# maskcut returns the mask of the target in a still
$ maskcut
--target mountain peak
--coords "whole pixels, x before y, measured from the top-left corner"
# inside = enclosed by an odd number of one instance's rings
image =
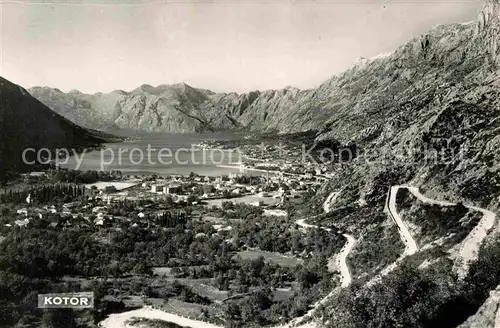
[[[150,93],[156,89],[151,85],[147,84],[143,84],[141,85],[136,89],[133,91],[140,91]]]
[[[496,26],[494,25],[500,24],[500,0],[487,0],[485,5],[483,9],[480,13],[478,19],[478,32],[481,32],[487,29],[491,26]]]
[[[183,88],[190,87],[192,87],[187,84],[188,83],[183,82],[179,82],[181,83],[175,83],[170,86],[175,87]]]
[[[113,93],[120,94],[120,95],[124,95],[128,94],[127,92],[121,89],[116,89],[118,90],[114,90]]]

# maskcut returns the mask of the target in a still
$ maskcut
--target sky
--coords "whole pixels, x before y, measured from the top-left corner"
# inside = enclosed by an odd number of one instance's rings
[[[73,89],[88,93],[107,92],[118,89],[129,91],[143,84],[157,85],[185,82],[195,87],[206,88],[218,92],[246,92],[252,90],[276,89],[292,86],[304,89],[314,87],[334,75],[342,72],[362,57],[370,57],[395,50],[399,46],[439,24],[474,21],[483,5],[482,1],[460,0],[450,1],[432,0],[428,1],[330,0],[217,1],[98,0],[76,1],[18,1],[0,0],[0,75],[26,88],[38,85],[56,87],[66,92]]]

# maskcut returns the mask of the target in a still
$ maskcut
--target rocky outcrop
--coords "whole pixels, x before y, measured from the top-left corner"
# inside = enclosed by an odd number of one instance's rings
[[[495,290],[490,292],[490,296],[474,315],[470,317],[462,324],[457,328],[495,328],[500,327],[500,286]]]

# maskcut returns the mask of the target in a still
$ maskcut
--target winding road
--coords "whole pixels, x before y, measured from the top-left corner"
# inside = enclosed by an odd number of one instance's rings
[[[139,318],[158,319],[177,324],[184,327],[203,328],[223,328],[219,326],[205,322],[186,318],[159,310],[148,307],[143,307],[143,308],[131,311],[120,313],[111,314],[108,318],[99,323],[99,327],[104,328],[133,328],[133,326],[128,325],[126,322],[135,317]]]
[[[397,211],[397,193],[400,188],[408,188],[405,186],[390,186],[386,199],[384,210],[391,219],[395,222],[398,227],[398,231],[401,239],[405,245],[405,250],[398,259],[383,269],[382,271],[367,282],[367,286],[370,286],[380,281],[382,277],[388,274],[396,268],[398,264],[402,262],[404,258],[417,252],[418,251],[418,247],[408,228]]]
[[[459,254],[460,257],[463,261],[461,268],[458,269],[458,273],[460,277],[464,277],[468,270],[469,264],[477,258],[480,246],[486,236],[493,227],[496,220],[496,214],[486,209],[464,204],[466,208],[476,211],[481,212],[483,215],[479,222],[461,243]],[[434,200],[422,195],[417,187],[409,186],[401,186],[408,189],[416,198],[425,203],[443,206],[454,206],[456,203],[445,201]]]
[[[339,269],[341,276],[341,288],[348,287],[352,281],[352,277],[346,260],[349,254],[353,248],[356,242],[354,236],[347,234],[343,234],[347,241],[342,248],[339,254],[335,255],[334,258],[336,264]],[[316,328],[317,324],[315,322],[301,323],[306,319],[312,317],[318,307],[324,304],[334,295],[337,290],[334,289],[322,299],[316,302],[313,306],[304,316],[293,319],[291,322],[285,325],[272,328],[289,328],[293,327],[302,328]],[[339,195],[341,191],[337,191],[329,194],[324,203],[323,208],[326,214],[330,211],[331,205]],[[305,219],[296,220],[296,224],[301,227],[307,229],[322,229],[331,233],[331,228],[322,227],[305,223]]]
[[[353,235],[347,234],[342,234],[347,241],[339,253],[335,256],[336,258],[335,263],[339,269],[341,276],[341,287],[345,287],[349,286],[352,280],[351,274],[346,261],[348,255],[354,246],[356,241]],[[340,195],[340,191],[335,191],[330,193],[323,204],[323,208],[325,213],[329,213],[331,206]],[[303,228],[308,229],[314,228],[315,229],[322,229],[328,232],[332,232],[330,228],[322,227],[305,223],[305,219],[301,219],[296,221],[297,225]],[[326,298],[321,301],[326,301]]]
[[[352,235],[346,234],[342,234],[347,240],[346,244],[344,245],[339,254],[335,255],[336,259],[335,262],[341,274],[341,280],[342,282],[341,287],[347,287],[351,283],[352,279],[346,260],[349,253],[355,245],[356,240]],[[320,227],[316,225],[307,224],[304,219],[296,220],[296,224],[303,228],[308,229],[314,228],[317,229],[322,229],[326,231],[331,232],[331,228]]]
[[[405,257],[413,254],[418,251],[418,247],[415,241],[411,235],[408,228],[400,216],[397,211],[396,204],[396,199],[397,193],[400,188],[405,186],[392,186],[389,191],[386,203],[386,209],[389,215],[397,225],[401,238],[405,245],[405,250],[402,257]]]
[[[404,258],[417,252],[418,248],[406,225],[398,213],[396,207],[396,197],[397,193],[400,188],[405,188],[409,191],[419,200],[424,203],[443,206],[453,206],[457,204],[450,202],[431,199],[421,194],[418,187],[407,185],[397,185],[390,188],[387,198],[385,210],[391,218],[397,224],[401,238],[405,244],[405,251],[396,261],[388,266],[379,274],[370,280],[368,286],[378,281],[383,276],[392,271]],[[483,213],[483,217],[473,230],[468,235],[461,244],[459,255],[463,260],[462,266],[457,270],[460,277],[464,277],[468,269],[469,263],[477,257],[480,245],[489,232],[493,228],[496,218],[495,213],[485,209],[469,205],[463,205],[468,208]]]

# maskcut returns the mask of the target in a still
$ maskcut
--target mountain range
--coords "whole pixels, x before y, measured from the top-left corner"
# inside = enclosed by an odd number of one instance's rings
[[[497,6],[494,1],[481,13],[477,22],[438,26],[429,32],[411,40],[391,53],[368,59],[362,59],[339,76],[334,76],[317,87],[309,90],[301,90],[290,87],[278,90],[256,91],[241,94],[233,93],[217,93],[204,89],[195,88],[183,83],[155,87],[145,84],[131,91],[116,90],[109,93],[84,94],[78,91],[62,92],[58,89],[47,87],[35,87],[28,90],[30,94],[55,111],[75,123],[88,128],[104,130],[115,127],[138,130],[162,132],[194,132],[243,129],[284,133],[308,130],[319,130],[321,140],[333,137],[355,142],[387,136],[401,127],[411,126],[413,120],[427,120],[454,110],[459,102],[474,106],[493,106],[494,94],[498,92],[497,77],[500,51],[497,46],[499,24]]]
[[[445,189],[461,197],[481,199],[486,202],[498,200],[494,196],[500,181],[489,178],[499,171],[500,125],[499,116],[500,82],[499,78],[500,52],[498,41],[500,37],[500,6],[497,0],[490,0],[474,22],[438,26],[427,33],[414,38],[390,53],[369,59],[363,59],[341,74],[334,76],[316,88],[304,90],[289,87],[278,90],[257,91],[246,93],[218,93],[181,84],[153,86],[143,85],[129,92],[119,90],[109,93],[85,94],[75,91],[64,93],[57,89],[45,87],[36,87],[29,90],[32,96],[68,119],[85,127],[96,129],[119,128],[165,132],[189,132],[231,130],[241,130],[284,133],[311,130],[317,131],[317,140],[332,140],[345,145],[354,145],[356,149],[363,151],[373,150],[390,156],[410,150],[429,148],[442,152],[455,152],[448,157],[457,157],[460,149],[468,150],[460,155],[466,158],[456,165],[447,165],[444,171],[440,165],[425,165],[425,173],[435,180],[432,186],[450,184],[454,187]],[[413,159],[417,162],[422,160],[421,156]]]
[[[499,200],[492,196],[500,183],[495,177],[498,171],[500,138],[499,108],[500,90],[499,79],[500,51],[497,46],[500,35],[500,6],[497,0],[490,0],[476,21],[458,24],[441,25],[401,46],[391,53],[360,61],[338,76],[334,76],[314,89],[302,90],[290,87],[278,90],[257,91],[246,93],[215,93],[206,89],[194,88],[184,83],[154,87],[146,84],[128,92],[119,90],[108,93],[84,94],[78,91],[64,92],[50,87],[34,87],[27,91],[42,103],[38,103],[23,90],[9,84],[5,94],[15,91],[16,98],[25,97],[28,103],[44,109],[31,115],[17,111],[10,114],[26,117],[16,124],[16,128],[29,131],[28,122],[44,122],[39,116],[56,117],[67,129],[77,129],[76,125],[47,112],[45,105],[74,123],[85,127],[80,131],[107,130],[117,128],[161,132],[191,132],[233,130],[286,133],[310,130],[317,131],[316,141],[331,140],[363,151],[374,150],[391,156],[412,149],[430,148],[442,152],[453,152],[449,157],[456,157],[459,150],[466,148],[465,159],[455,166],[448,165],[445,172],[439,165],[426,165],[426,173],[435,180],[434,187],[452,182],[453,188],[445,188],[460,197],[481,199],[486,202]],[[46,134],[49,129],[38,124],[37,128]],[[422,160],[421,156],[413,159],[417,162]],[[479,191],[473,189],[479,184]]]

